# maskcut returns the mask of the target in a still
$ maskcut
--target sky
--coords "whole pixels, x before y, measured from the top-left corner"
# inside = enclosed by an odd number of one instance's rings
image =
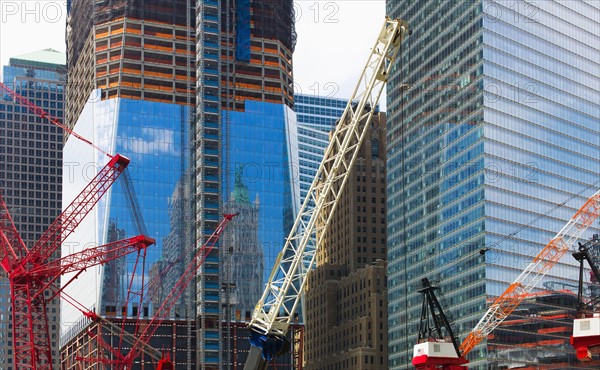
[[[327,1],[301,0],[294,3],[298,38],[293,60],[295,87],[296,92],[341,98],[347,98],[351,95],[385,18],[385,0],[347,0]],[[13,0],[0,0],[0,62],[2,66],[8,64],[9,58],[34,51],[50,48],[65,52],[66,0]]]

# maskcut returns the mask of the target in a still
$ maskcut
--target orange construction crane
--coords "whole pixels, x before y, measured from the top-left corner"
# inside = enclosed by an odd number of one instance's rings
[[[593,194],[569,221],[533,260],[517,278],[490,306],[482,318],[457,349],[454,344],[456,337],[451,340],[439,339],[431,341],[426,340],[414,346],[413,358],[412,363],[418,369],[431,370],[438,369],[447,370],[464,369],[463,365],[467,363],[466,356],[472,349],[484,339],[526,299],[537,284],[560,259],[580,238],[587,229],[600,215],[600,190]]]

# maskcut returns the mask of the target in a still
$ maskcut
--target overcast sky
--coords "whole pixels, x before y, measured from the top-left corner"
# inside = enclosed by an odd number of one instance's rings
[[[385,17],[385,0],[348,0],[326,1],[301,0],[295,2],[296,24],[298,39],[294,56],[295,90],[306,94],[347,98],[351,94]],[[7,65],[9,58],[41,49],[51,48],[64,52],[65,46],[66,0],[58,0],[24,1],[0,0],[0,65]]]

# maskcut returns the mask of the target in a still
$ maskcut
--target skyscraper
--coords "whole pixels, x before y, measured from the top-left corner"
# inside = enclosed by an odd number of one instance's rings
[[[317,266],[307,277],[305,300],[305,369],[387,369],[387,339],[386,234],[385,114],[380,113],[372,119],[345,190],[339,203],[334,221],[317,252]]]
[[[135,255],[90,269],[68,288],[68,293],[79,301],[85,308],[111,320],[154,317],[161,293],[169,294],[195,249],[192,206],[193,172],[190,166],[191,150],[190,134],[193,123],[195,72],[194,4],[191,0],[168,1],[107,0],[103,1],[78,1],[68,2],[67,46],[69,71],[67,123],[79,134],[94,143],[94,148],[70,135],[65,145],[65,167],[71,170],[73,177],[64,183],[64,201],[78,193],[108,158],[105,154],[122,154],[131,160],[128,170],[129,182],[123,176],[111,188],[63,247],[78,250],[90,245],[99,245],[145,232],[157,242],[146,251],[145,262],[136,264]],[[191,368],[195,365],[194,293],[192,285],[184,291],[167,319],[172,319],[172,335],[177,337],[176,346],[169,339],[153,343],[160,350],[168,352],[179,368]],[[77,365],[76,356],[82,356],[76,344],[94,342],[85,338],[88,321],[78,311],[64,303],[62,316],[64,353],[67,367]],[[88,357],[97,357],[99,353],[85,352]],[[142,291],[148,299],[138,299]]]
[[[301,202],[303,202],[308,191],[314,179],[317,170],[322,160],[324,152],[329,143],[329,133],[335,128],[335,123],[342,115],[347,104],[347,99],[333,98],[299,94],[294,94],[295,111],[297,115],[298,143],[298,164]]]
[[[475,326],[486,309],[487,299],[499,296],[599,186],[600,158],[599,35],[600,8],[597,3],[582,2],[468,1],[411,2],[389,0],[387,4],[387,14],[407,20],[414,32],[406,41],[400,59],[388,85],[388,244],[390,369],[400,369],[410,364],[419,320],[420,278],[425,277],[438,282],[447,313],[454,321],[455,331],[461,339]],[[574,259],[567,254],[542,282],[557,281],[575,285],[578,277]],[[487,368],[498,362],[493,340],[488,339],[470,353],[471,368]],[[403,92],[402,82],[412,87]],[[598,232],[597,223],[589,233]]]
[[[297,159],[296,121],[293,109],[293,97],[292,54],[295,44],[293,1],[260,1],[198,1],[196,5],[198,58],[196,68],[198,78],[196,102],[195,151],[196,181],[196,236],[208,236],[218,224],[223,205],[236,202],[231,197],[235,187],[247,189],[247,203],[243,208],[249,211],[254,207],[257,211],[257,219],[246,215],[243,220],[233,220],[230,235],[236,235],[236,222],[241,222],[239,227],[257,230],[256,239],[264,257],[265,274],[269,272],[294,219],[299,200],[296,163]],[[221,330],[237,321],[234,311],[229,311],[230,289],[222,291],[223,273],[217,249],[201,268],[197,285],[198,336],[197,341],[199,361],[203,369],[216,369],[231,350],[222,346]],[[249,295],[261,294],[266,277],[248,285]],[[251,250],[253,241],[242,238],[232,238],[248,244]],[[253,220],[258,223],[252,227],[249,222]],[[230,248],[246,248],[242,245]]]
[[[61,212],[63,130],[33,113],[26,107],[14,101],[7,96],[2,96],[0,103],[0,193],[26,246],[32,247]],[[64,111],[64,92],[66,72],[64,54],[51,49],[46,49],[11,58],[8,66],[3,67],[3,83],[58,119],[62,119]],[[16,369],[13,363],[12,346],[13,340],[9,282],[2,268],[0,280],[0,360],[0,368],[8,370]],[[48,312],[52,349],[53,367],[59,368],[58,338],[59,334],[59,299],[54,299],[49,303]]]
[[[178,365],[203,369],[219,369],[232,346],[224,343],[223,332],[232,322],[242,326],[248,303],[231,310],[234,290],[224,288],[239,284],[229,279],[235,274],[265,274],[262,266],[270,267],[286,236],[299,200],[295,169],[297,148],[292,86],[292,54],[295,42],[292,1],[211,1],[116,0],[90,1],[73,0],[68,3],[69,13],[67,40],[70,71],[68,97],[69,115],[67,122],[106,152],[124,154],[131,159],[130,173],[148,233],[157,240],[157,246],[148,250],[146,270],[149,278],[163,283],[137,311],[152,314],[154,306],[169,290],[181,266],[215,229],[226,209],[245,215],[231,222],[218,245],[200,267],[198,278],[176,307],[173,319],[190,321],[188,336],[181,339],[172,357],[177,357]],[[139,232],[137,218],[129,214],[127,191],[116,183],[76,238],[97,244]],[[115,318],[130,316],[136,311],[123,313],[122,306],[134,265],[131,257],[124,262],[115,262],[97,270],[96,281],[83,281],[72,289],[81,291],[82,285],[97,286],[96,291],[84,290],[89,296],[80,298],[98,313]],[[67,151],[78,158],[71,166],[86,169],[105,163],[102,153],[94,153],[73,138],[68,138]],[[246,260],[227,261],[222,250],[250,250]],[[248,297],[260,295],[262,279],[244,281]]]

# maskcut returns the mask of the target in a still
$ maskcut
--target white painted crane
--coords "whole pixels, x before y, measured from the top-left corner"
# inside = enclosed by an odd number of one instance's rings
[[[307,275],[315,263],[316,252],[320,245],[334,215],[338,202],[353,166],[392,67],[400,49],[402,40],[409,32],[408,24],[404,21],[386,18],[352,95],[335,129],[315,177],[282,250],[279,254],[260,300],[256,306],[249,324],[252,345],[244,370],[266,369],[270,360],[274,357],[286,352],[288,344],[286,337],[287,331],[297,309],[304,290]]]

